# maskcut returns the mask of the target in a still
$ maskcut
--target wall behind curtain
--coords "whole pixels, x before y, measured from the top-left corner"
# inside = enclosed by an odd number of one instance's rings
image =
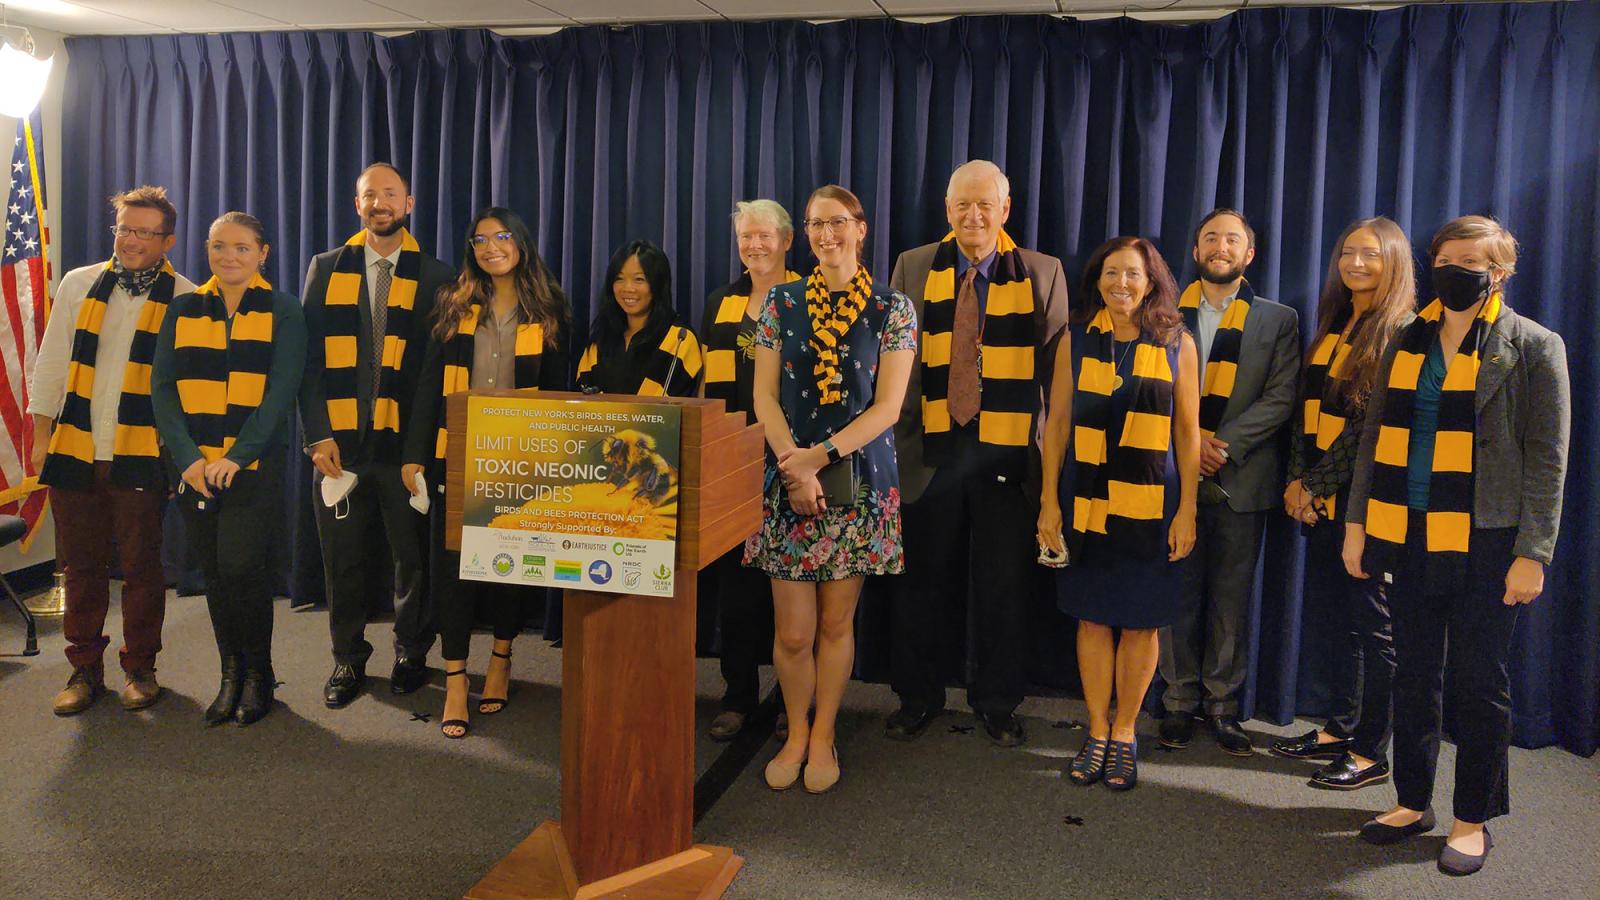
[[[204,228],[223,209],[245,208],[268,222],[275,246],[268,278],[297,287],[310,257],[354,232],[353,180],[368,159],[389,159],[413,177],[417,237],[449,263],[463,256],[462,232],[473,210],[493,202],[522,210],[587,323],[609,251],[630,237],[657,240],[674,262],[676,307],[697,323],[706,293],[737,273],[728,212],[737,198],[776,197],[797,215],[811,188],[835,180],[859,193],[869,214],[869,265],[885,279],[898,252],[943,236],[942,189],[953,166],[973,156],[994,159],[1010,174],[1014,203],[1009,230],[1024,245],[1061,256],[1074,279],[1092,247],[1120,232],[1152,237],[1181,274],[1194,272],[1187,251],[1196,219],[1215,204],[1244,208],[1261,236],[1250,278],[1259,293],[1299,307],[1306,332],[1333,238],[1351,218],[1386,213],[1422,245],[1447,218],[1470,211],[1497,214],[1519,235],[1525,251],[1508,295],[1516,308],[1566,335],[1580,410],[1600,385],[1592,288],[1600,279],[1600,217],[1596,208],[1600,2],[1415,7],[1385,12],[1298,8],[1249,11],[1192,27],[1034,17],[961,18],[930,26],[875,19],[817,26],[799,22],[579,28],[540,38],[505,38],[481,31],[438,31],[393,38],[330,32],[71,39],[60,244],[67,267],[107,256],[105,197],[134,182],[167,184],[183,213],[174,261],[188,275],[202,275]],[[1514,668],[1518,742],[1593,752],[1600,736],[1600,550],[1592,476],[1600,423],[1578,417],[1562,539],[1545,595],[1524,614]],[[1322,705],[1325,634],[1300,645],[1300,543],[1285,524],[1268,535],[1248,709],[1279,722]],[[1032,669],[1041,684],[1073,682],[1069,641],[1040,645]],[[862,674],[884,672],[882,619],[865,610]],[[302,557],[296,592],[320,592],[314,557]]]

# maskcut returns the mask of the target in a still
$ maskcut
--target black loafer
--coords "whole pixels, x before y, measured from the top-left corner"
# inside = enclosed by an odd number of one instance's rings
[[[341,708],[347,705],[359,695],[365,683],[365,675],[364,668],[339,663],[334,669],[325,686],[324,701],[329,708]]]
[[[1018,747],[1025,742],[1025,734],[1021,722],[1012,712],[998,713],[988,713],[975,711],[975,715],[982,724],[991,741],[998,746],[1006,748]]]
[[[416,691],[426,683],[428,676],[425,660],[407,657],[401,657],[396,660],[390,679],[390,689],[393,694],[402,695]]]
[[[1361,839],[1371,844],[1382,846],[1395,844],[1414,836],[1432,831],[1436,824],[1434,812],[1430,808],[1425,810],[1417,821],[1405,826],[1394,826],[1382,823],[1375,818],[1362,825],[1359,834]]]
[[[1444,874],[1452,876],[1467,876],[1475,873],[1482,868],[1493,845],[1491,834],[1486,827],[1483,833],[1484,847],[1481,855],[1468,855],[1452,848],[1446,843],[1437,860],[1438,869]]]
[[[1253,745],[1249,737],[1243,729],[1237,717],[1230,715],[1210,716],[1209,723],[1215,735],[1218,745],[1226,752],[1232,755],[1246,757],[1253,755]]]
[[[902,705],[897,711],[889,716],[886,722],[885,731],[886,736],[892,739],[904,741],[911,741],[924,732],[936,717],[945,711],[941,708],[935,709],[921,709]]]
[[[1333,790],[1353,790],[1387,781],[1391,775],[1388,760],[1381,760],[1365,765],[1358,763],[1352,753],[1345,753],[1312,775],[1309,784],[1314,787]]]
[[[1336,759],[1344,755],[1351,745],[1351,740],[1347,738],[1328,742],[1318,742],[1319,730],[1313,730],[1297,737],[1280,739],[1271,745],[1270,752],[1281,757],[1309,760],[1322,759]]]
[[[1197,716],[1187,712],[1169,711],[1161,721],[1158,740],[1160,746],[1170,749],[1181,749],[1187,747],[1192,740],[1196,727]]]

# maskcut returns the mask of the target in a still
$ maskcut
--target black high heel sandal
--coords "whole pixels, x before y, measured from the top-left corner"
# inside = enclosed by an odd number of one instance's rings
[[[510,704],[508,697],[486,697],[480,699],[478,706],[478,713],[485,715],[491,715],[500,712]],[[497,651],[491,651],[491,656],[509,661],[513,656],[509,653],[503,654]],[[510,675],[508,662],[507,683],[507,694],[509,694],[509,685]]]
[[[1101,779],[1104,773],[1107,757],[1107,741],[1090,737],[1085,742],[1070,764],[1068,776],[1073,783],[1082,786],[1088,786]]]
[[[1104,781],[1105,785],[1112,790],[1124,791],[1133,789],[1137,782],[1137,741],[1123,742],[1112,740],[1109,744]]]
[[[463,739],[469,734],[469,722],[464,719],[445,719],[440,724],[441,733],[448,739]],[[447,683],[449,678],[457,676],[467,677],[467,670],[464,665],[462,668],[453,671],[447,670],[445,676]],[[449,733],[446,729],[457,727],[461,729],[459,734]],[[470,681],[468,687],[470,692]]]

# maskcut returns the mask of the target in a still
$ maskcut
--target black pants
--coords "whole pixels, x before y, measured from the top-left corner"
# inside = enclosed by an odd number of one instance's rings
[[[442,657],[447,660],[463,660],[468,658],[471,634],[478,619],[479,601],[483,601],[495,640],[514,640],[525,626],[528,601],[549,589],[536,586],[524,586],[467,580],[458,578],[460,553],[444,549],[444,494],[435,492],[429,514],[428,556],[429,560],[429,588],[440,634]]]
[[[723,710],[752,714],[759,703],[759,666],[770,661],[774,635],[774,618],[770,579],[763,571],[742,565],[743,548],[742,544],[719,558],[699,574],[703,600],[715,603],[719,636],[720,670],[726,686],[721,706]]]
[[[394,564],[394,645],[397,656],[424,658],[435,638],[422,561],[422,537],[429,525],[409,504],[410,493],[401,484],[398,465],[360,463],[345,466],[358,474],[357,484],[336,509],[325,506],[320,495],[320,475],[316,478],[318,490],[313,497],[328,589],[329,617],[334,659],[337,663],[364,666],[373,649],[363,636],[368,614],[364,570],[368,555],[382,552],[385,539]]]
[[[1378,579],[1355,580],[1346,573],[1342,558],[1344,527],[1342,522],[1324,522],[1308,531],[1306,557],[1306,607],[1307,637],[1330,644],[1329,713],[1325,729],[1331,736],[1351,740],[1354,752],[1368,759],[1386,760],[1393,728],[1392,690],[1395,666],[1395,651],[1386,586]]]
[[[1395,676],[1394,778],[1400,806],[1421,811],[1431,805],[1446,695],[1453,713],[1453,732],[1457,746],[1453,815],[1462,822],[1481,823],[1508,812],[1508,754],[1512,730],[1508,662],[1514,630],[1522,605],[1504,605],[1504,578],[1514,558],[1515,529],[1474,530],[1471,534],[1467,584],[1458,586],[1429,585],[1423,577],[1423,514],[1412,511],[1405,557],[1390,592],[1397,666]]]
[[[891,580],[891,683],[903,706],[918,710],[944,708],[945,686],[953,674],[964,675],[970,708],[986,714],[1009,714],[1021,703],[1027,684],[1025,662],[1031,574],[1035,566],[1037,503],[1016,476],[1001,474],[1000,467],[986,461],[970,427],[956,433],[950,457],[937,470],[922,496],[902,509],[905,573]],[[967,673],[953,673],[955,661],[965,657]]]
[[[1162,700],[1167,711],[1195,714],[1239,716],[1239,694],[1248,673],[1250,606],[1265,520],[1264,512],[1235,512],[1225,502],[1198,507],[1196,545],[1182,564],[1182,588],[1179,611],[1171,626],[1161,631],[1159,669],[1167,685]]]
[[[193,490],[186,485],[177,502],[180,509],[190,552],[189,561],[203,572],[207,605],[220,657],[242,657],[247,666],[270,666],[273,623],[273,600],[267,568],[271,532],[263,526],[280,508],[267,493],[278,491],[282,476],[265,477],[266,468],[255,471],[242,470],[236,474],[232,486],[199,507]]]

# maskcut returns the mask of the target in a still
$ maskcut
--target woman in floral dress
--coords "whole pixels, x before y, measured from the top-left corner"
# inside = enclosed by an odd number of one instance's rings
[[[906,295],[876,287],[860,258],[868,228],[860,200],[843,188],[831,184],[812,193],[802,223],[818,264],[805,279],[774,288],[757,330],[753,402],[769,446],[762,529],[746,542],[746,562],[772,577],[775,623],[774,660],[790,724],[787,741],[765,770],[766,781],[775,791],[792,787],[804,773],[805,789],[818,794],[833,788],[841,775],[834,743],[837,712],[854,663],[854,611],[866,575],[902,572],[900,503],[892,426],[898,417],[916,351],[916,313]],[[807,722],[814,696],[815,718]]]

